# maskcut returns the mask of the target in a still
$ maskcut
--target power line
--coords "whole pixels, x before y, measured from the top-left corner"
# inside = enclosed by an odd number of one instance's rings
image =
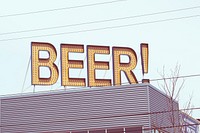
[[[92,131],[94,132],[99,130],[103,132],[104,130],[104,133],[106,133],[105,129],[106,130],[112,129],[116,130],[114,129],[118,129],[122,128],[121,129],[125,128],[126,129],[134,127],[137,129],[135,129],[133,128],[132,132],[138,132],[138,133],[142,130],[143,131],[154,130],[158,130],[159,133],[161,132],[164,133],[171,133],[167,131],[159,131],[167,128],[179,128],[179,130],[177,130],[177,132],[182,130],[181,128],[180,130],[180,128],[192,126],[199,126],[200,124],[198,123],[194,123],[196,124],[177,124],[173,126],[164,126],[152,127],[148,128],[138,129],[136,128],[140,128],[140,126],[127,126],[129,125],[125,126],[110,127],[104,128],[90,129],[86,128],[88,129],[82,129],[79,131],[84,132],[84,131],[90,133]],[[66,132],[66,133],[68,132],[73,133],[78,131],[80,130],[58,130],[60,131],[55,131],[51,132],[53,131],[43,132],[44,133],[62,133]],[[127,131],[123,132],[123,133],[127,133],[125,132]],[[186,132],[187,131],[183,130],[184,131]]]
[[[189,78],[196,77],[200,77],[200,74],[195,74],[197,75],[187,75],[183,76],[171,77],[163,78],[153,79],[149,79],[151,82],[164,80],[168,80],[176,78]],[[129,84],[129,82],[124,82],[121,84]],[[142,83],[142,81],[138,81],[141,83]]]
[[[200,124],[200,123],[196,123],[194,124],[184,124],[182,125],[178,124],[180,125],[166,126],[159,126],[161,127],[157,126],[159,127],[147,128],[142,129],[144,130],[160,130],[168,128],[176,128],[181,127],[194,126],[199,126]]]
[[[29,12],[21,13],[11,14],[5,15],[1,15],[0,18],[10,17],[17,16],[27,15],[34,14],[49,12],[57,11],[66,10],[79,8],[88,7],[100,5],[110,4],[123,1],[127,1],[125,0],[115,0],[111,1],[105,2],[90,4],[82,5],[69,7],[59,8],[52,9],[42,10]]]
[[[200,75],[200,74],[196,74],[194,75],[188,75],[182,76],[170,77],[166,78],[154,79],[149,80],[152,81],[156,81],[163,80],[167,80],[177,78],[186,78],[195,77],[199,77]]]
[[[179,109],[177,110],[168,110],[164,111],[152,112],[146,112],[134,114],[134,113],[127,114],[121,115],[114,115],[108,116],[98,117],[84,118],[72,119],[56,120],[48,121],[40,122],[36,122],[26,123],[18,124],[18,123],[16,124],[0,125],[0,127],[7,127],[12,126],[27,125],[37,124],[48,123],[62,122],[71,121],[79,121],[88,120],[103,119],[113,118],[122,117],[138,116],[149,115],[158,114],[167,113],[174,112],[178,112],[186,109]],[[200,110],[200,107],[195,107],[197,108],[189,108],[186,110]]]
[[[153,79],[149,79],[151,82],[164,80],[168,80],[178,78],[176,79],[183,78],[187,78],[200,77],[200,74],[193,74],[191,75],[186,75],[171,77],[161,78]],[[121,85],[132,84],[129,82],[122,82]],[[112,86],[118,85],[120,84],[112,84]],[[142,81],[137,81],[140,83],[142,83]],[[80,71],[79,75],[80,77],[80,73],[81,73]],[[84,59],[85,61],[86,56]],[[28,86],[30,87],[33,85]],[[30,63],[30,60],[29,61]],[[105,74],[104,75],[105,77]]]
[[[161,78],[155,79],[150,79],[150,82],[159,81],[163,80],[167,80],[177,78],[189,78],[196,77],[200,77],[200,74],[195,74],[193,75],[186,75],[174,77]],[[111,86],[122,85],[133,84],[129,82],[123,82],[120,84],[111,84]],[[34,85],[31,85],[29,86],[25,89],[23,90],[26,90],[32,86]],[[142,83],[142,81],[137,81],[140,83]],[[96,86],[99,87],[104,87],[102,86]],[[188,110],[186,109],[181,109],[184,110]],[[81,73],[80,71],[79,75],[80,77],[80,73]],[[62,87],[60,86],[56,88]]]
[[[193,75],[187,75],[172,77],[163,78],[153,79],[149,79],[150,81],[151,82],[164,80],[168,80],[176,78],[178,79],[179,78],[189,78],[196,77],[200,77],[200,74],[195,74]],[[132,84],[132,81],[131,83],[129,82],[122,82],[121,85]],[[118,85],[120,84],[112,84],[112,86]],[[137,81],[140,83],[142,83],[142,81]]]
[[[178,9],[165,11],[152,13],[145,14],[139,15],[130,16],[117,18],[102,20],[96,21],[92,21],[88,22],[80,23],[65,25],[51,27],[41,28],[26,30],[16,31],[1,33],[0,34],[1,35],[13,34],[20,33],[28,32],[37,31],[46,30],[55,29],[69,27],[84,25],[91,24],[100,23],[114,21],[128,19],[143,17],[149,16],[162,14],[176,12],[180,11],[189,10],[193,9],[200,8],[200,6],[195,6],[197,7],[193,7]]]
[[[136,125],[138,126],[122,126],[112,127],[92,129],[93,128],[89,129],[88,128],[86,129],[81,129],[80,132],[86,132],[90,133],[92,131],[94,132],[99,130],[105,133],[106,133],[106,130],[115,129],[113,130],[117,129],[121,129],[120,128],[122,129],[125,128],[125,130],[129,128],[133,128],[132,131],[133,132],[137,132],[139,133],[142,129],[142,131],[155,130],[159,130],[157,131],[160,133],[160,132],[165,133],[171,133],[167,131],[159,131],[160,130],[162,130],[167,128],[184,128],[182,127],[196,126],[200,125],[199,123],[195,123],[197,124],[186,124],[170,126],[163,126],[153,127],[140,129],[136,129],[142,127],[140,124],[140,126]],[[54,131],[42,132],[45,133],[62,133],[66,132],[66,133],[68,132],[73,133],[78,131],[80,130],[56,130],[58,131]],[[180,130],[177,130],[177,132],[181,130],[182,129],[178,129]],[[127,133],[125,132],[127,131],[123,132],[123,133]],[[186,132],[187,131],[183,130],[184,131]],[[130,130],[129,132],[131,132]]]
[[[87,32],[96,31],[105,30],[112,29],[121,28],[135,26],[139,25],[152,24],[162,22],[171,21],[184,19],[193,18],[200,17],[200,15],[193,15],[191,16],[187,16],[174,18],[166,19],[151,21],[142,22],[138,23],[135,23],[124,25],[113,26],[100,28],[93,29],[83,30],[75,31],[67,32],[52,34],[37,35],[33,36],[20,37],[16,38],[1,39],[0,41],[5,41],[18,40],[32,38],[43,37],[52,36],[56,36],[66,34],[71,34],[80,33]],[[1,45],[3,45],[2,43]]]
[[[166,78],[150,79],[151,82],[154,82],[154,81],[161,81],[161,80],[170,80],[170,79],[174,79],[174,78],[193,78],[193,77],[200,77],[200,74],[193,74],[193,75],[183,75],[183,76],[176,76],[176,77],[166,77]],[[121,85],[132,84],[128,82],[122,82]],[[25,90],[29,88],[33,85],[31,85],[25,89]],[[112,86],[118,85],[118,84],[112,84]],[[139,81],[139,83],[142,83],[142,81]],[[80,73],[79,73],[79,76],[80,76]],[[30,61],[30,60],[29,60]],[[28,69],[28,68],[27,69]],[[25,81],[24,81],[25,82]],[[24,86],[24,85],[23,85]],[[100,87],[100,86],[99,87]],[[23,88],[24,88],[24,87]]]

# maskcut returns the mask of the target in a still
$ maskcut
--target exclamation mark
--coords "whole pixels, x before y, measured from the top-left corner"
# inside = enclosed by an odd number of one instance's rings
[[[141,51],[141,57],[142,71],[143,76],[145,76],[143,75],[148,73],[148,69],[149,55],[148,44],[146,43],[141,43],[140,47]],[[150,82],[149,79],[142,79],[142,83],[149,83]]]

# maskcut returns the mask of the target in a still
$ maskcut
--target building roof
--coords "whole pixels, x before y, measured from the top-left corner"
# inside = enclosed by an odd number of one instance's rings
[[[0,95],[0,99],[7,99],[11,98],[28,97],[37,96],[48,95],[52,95],[56,94],[69,93],[77,92],[88,91],[96,91],[104,89],[115,89],[119,88],[136,87],[141,87],[148,86],[157,91],[163,95],[169,97],[166,94],[152,85],[148,83],[142,83],[140,84],[132,84],[116,86],[112,86],[90,87],[74,87],[63,89],[56,90],[42,91],[34,92],[22,93],[14,94]]]

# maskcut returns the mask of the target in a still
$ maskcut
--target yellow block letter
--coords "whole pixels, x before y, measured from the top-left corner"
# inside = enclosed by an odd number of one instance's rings
[[[96,46],[91,45],[87,46],[87,55],[88,61],[87,59],[88,75],[88,86],[111,86],[111,80],[109,79],[96,79],[95,69],[103,69],[108,70],[109,68],[109,62],[97,61],[95,61],[95,54],[109,54],[110,52],[109,47],[107,46]]]
[[[62,64],[61,67],[62,75],[61,73],[62,77],[61,78],[62,86],[86,86],[85,81],[85,79],[83,78],[69,78],[69,68],[83,68],[83,61],[77,60],[69,60],[69,52],[74,52],[83,53],[84,51],[84,47],[83,45],[67,44],[61,44],[61,60]]]
[[[48,43],[36,42],[32,42],[31,51],[32,57],[31,55],[32,65],[32,85],[53,85],[56,81],[57,83],[58,77],[58,69],[56,65],[54,63],[57,57],[56,49],[55,48],[52,44]],[[40,78],[40,69],[39,69],[41,66],[46,67],[48,67],[50,71],[50,77],[46,78]],[[39,52],[41,51],[47,51],[49,55],[49,58],[39,58]]]
[[[137,58],[136,54],[134,50],[130,48],[118,47],[113,47],[112,51],[113,51],[113,81],[114,85],[121,85],[121,72],[122,70],[125,74],[130,84],[131,83],[138,83],[138,82],[133,72],[131,71],[136,67],[137,63]],[[127,55],[129,58],[129,63],[121,63],[120,60],[120,55]]]

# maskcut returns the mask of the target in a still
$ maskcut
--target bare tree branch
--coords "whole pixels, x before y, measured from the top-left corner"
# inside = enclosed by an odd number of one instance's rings
[[[174,111],[177,108],[174,105],[174,101],[179,101],[180,92],[184,87],[185,80],[184,79],[179,82],[180,69],[180,65],[177,64],[174,69],[171,69],[170,72],[170,77],[172,78],[167,78],[166,74],[165,73],[165,67],[163,67],[163,71],[159,73],[163,80],[163,84],[159,84],[159,88],[161,88],[166,94],[169,97],[167,101],[168,110],[172,111],[173,112],[169,113],[168,119],[171,123],[172,127],[175,127],[171,130],[173,130],[173,133],[184,133],[184,129],[180,128],[178,128],[177,129],[176,124],[182,124],[181,123],[179,120],[179,115],[177,116]],[[190,108],[191,106],[191,101],[192,97],[190,95],[190,98],[186,106],[186,108]],[[189,114],[192,112],[186,112],[185,113]],[[161,124],[157,124],[158,127]],[[177,122],[178,119],[178,123]]]

